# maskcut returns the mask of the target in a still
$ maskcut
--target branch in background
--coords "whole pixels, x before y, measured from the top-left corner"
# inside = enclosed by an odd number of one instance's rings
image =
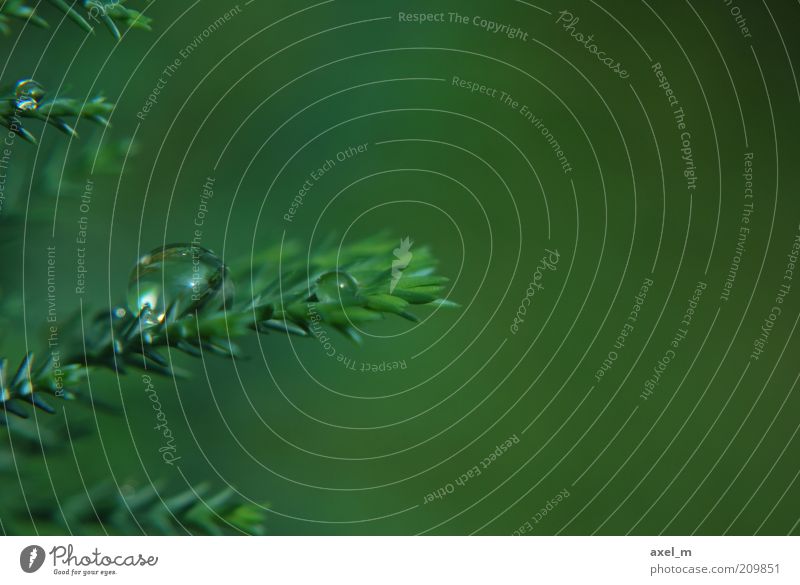
[[[16,418],[10,419],[5,430],[7,435],[0,445],[0,459],[4,459],[3,454],[6,448],[12,449],[17,456],[41,456],[43,452],[52,455],[69,449],[74,441],[90,436],[93,431],[92,425],[85,420],[74,420],[68,425],[65,418],[58,417],[48,419],[49,425],[40,425],[37,420]]]
[[[138,488],[122,486],[122,493],[112,484],[106,481],[63,501],[59,510],[47,502],[31,506],[31,515],[38,531],[52,532],[58,534],[71,533],[75,535],[133,535],[142,533],[153,536],[163,536],[192,534],[213,536],[242,534],[261,535],[265,533],[267,507],[244,501],[229,487],[215,493],[207,484],[201,484],[174,495],[165,496],[156,484]],[[14,526],[14,533],[25,533]]]
[[[10,24],[12,19],[27,21],[36,26],[43,28],[49,28],[47,21],[37,15],[32,7],[27,4],[25,0],[7,0],[0,8],[0,33],[6,34],[10,34],[11,30]]]
[[[120,26],[127,29],[138,29],[151,30],[151,19],[134,9],[129,8],[124,5],[126,0],[47,0],[50,4],[62,12],[72,21],[85,31],[90,33],[95,30],[90,22],[101,22],[118,41],[121,37]],[[0,32],[8,35],[11,31],[10,23],[12,19],[27,21],[36,26],[43,28],[49,28],[49,23],[37,13],[36,9],[28,4],[26,0],[6,0],[0,7]]]
[[[53,126],[71,137],[77,137],[75,129],[68,119],[78,119],[85,118],[103,126],[108,126],[108,117],[113,110],[114,104],[107,102],[103,96],[90,97],[84,104],[79,100],[67,97],[47,98],[46,93],[42,86],[32,79],[23,79],[13,85],[0,88],[0,122],[10,130],[31,143],[36,143],[36,137],[23,126],[23,119],[36,119]]]

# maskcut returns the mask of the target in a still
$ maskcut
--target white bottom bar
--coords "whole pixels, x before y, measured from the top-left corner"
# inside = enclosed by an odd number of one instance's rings
[[[114,537],[5,537],[0,542],[0,583],[72,582],[163,583],[197,577],[210,584],[221,578],[233,582],[308,583],[358,585],[426,583],[485,584],[494,583],[611,583],[616,584],[669,583],[800,584],[800,540],[796,537],[433,537],[418,538],[404,537]],[[30,570],[38,564],[42,566],[34,572],[25,573],[22,564]],[[31,554],[31,546],[41,547]]]

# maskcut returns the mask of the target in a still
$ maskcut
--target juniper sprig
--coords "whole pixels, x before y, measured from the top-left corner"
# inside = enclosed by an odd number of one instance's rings
[[[78,137],[74,125],[68,119],[87,119],[103,126],[108,126],[108,119],[115,106],[100,95],[90,97],[84,102],[74,98],[60,96],[52,98],[47,97],[46,92],[42,86],[32,79],[24,79],[13,85],[0,87],[0,122],[7,128],[24,139],[35,144],[37,139],[23,124],[23,119],[34,119],[51,125],[71,137]]]
[[[448,278],[434,274],[435,260],[427,248],[419,247],[403,268],[400,278],[391,261],[392,245],[384,237],[376,237],[339,248],[323,249],[304,258],[296,246],[270,250],[233,270],[225,268],[227,287],[248,292],[239,300],[231,300],[229,295],[221,302],[185,310],[176,302],[171,303],[162,315],[155,316],[149,306],[136,311],[124,306],[111,307],[97,314],[88,324],[81,345],[86,349],[57,363],[51,359],[36,368],[32,354],[27,356],[11,377],[6,360],[0,366],[0,405],[9,414],[26,416],[19,403],[28,403],[48,412],[54,411],[43,395],[75,400],[83,398],[79,387],[92,368],[106,368],[123,375],[129,367],[169,376],[184,374],[171,367],[163,352],[164,348],[174,348],[198,358],[205,352],[236,359],[241,353],[234,339],[253,332],[264,334],[276,331],[301,336],[308,336],[316,324],[323,323],[359,344],[358,329],[361,325],[393,315],[415,322],[412,306],[458,306],[442,297]],[[135,270],[132,274],[132,287],[136,276]]]

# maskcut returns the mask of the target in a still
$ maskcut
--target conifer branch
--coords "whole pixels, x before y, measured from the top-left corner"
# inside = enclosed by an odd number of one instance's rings
[[[222,302],[182,312],[175,302],[156,320],[148,307],[136,313],[125,307],[113,307],[99,313],[90,323],[84,338],[85,353],[68,356],[61,364],[49,360],[36,369],[32,353],[24,359],[12,377],[5,360],[0,366],[0,405],[6,412],[19,416],[27,415],[18,403],[26,402],[47,412],[54,411],[43,395],[75,400],[83,399],[78,387],[92,368],[106,368],[121,374],[132,368],[168,376],[185,375],[173,368],[160,349],[174,348],[195,357],[207,352],[230,358],[240,357],[241,353],[233,339],[253,332],[264,334],[276,331],[306,337],[320,324],[324,323],[359,344],[358,327],[393,315],[415,322],[412,306],[453,307],[458,305],[442,298],[448,278],[433,274],[435,261],[427,248],[419,247],[398,273],[397,265],[392,266],[392,245],[383,236],[362,241],[339,249],[323,250],[307,259],[292,245],[282,251],[271,250],[254,259],[254,270],[241,265],[230,272],[239,291],[250,289],[243,300]],[[243,286],[250,279],[251,287]]]
[[[0,88],[0,123],[7,128],[29,142],[36,144],[36,138],[23,124],[23,119],[35,119],[51,125],[71,137],[77,137],[77,132],[69,119],[87,119],[105,127],[109,124],[108,118],[115,105],[107,101],[102,95],[97,95],[88,99],[83,103],[79,100],[67,97],[48,98],[43,87],[33,79],[23,79],[13,85]]]

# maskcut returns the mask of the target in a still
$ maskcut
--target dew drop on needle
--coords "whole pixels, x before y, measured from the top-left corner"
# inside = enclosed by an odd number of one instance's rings
[[[354,277],[348,273],[343,271],[333,271],[322,274],[317,280],[315,286],[315,293],[319,302],[341,302],[346,303],[354,298],[358,295],[359,289],[358,283]]]
[[[131,272],[128,289],[128,306],[134,315],[141,315],[144,322],[151,325],[162,323],[169,312],[177,318],[212,305],[219,307],[223,305],[223,294],[229,294],[233,287],[227,279],[227,269],[219,257],[209,250],[193,244],[171,244],[152,251],[141,258]]]

